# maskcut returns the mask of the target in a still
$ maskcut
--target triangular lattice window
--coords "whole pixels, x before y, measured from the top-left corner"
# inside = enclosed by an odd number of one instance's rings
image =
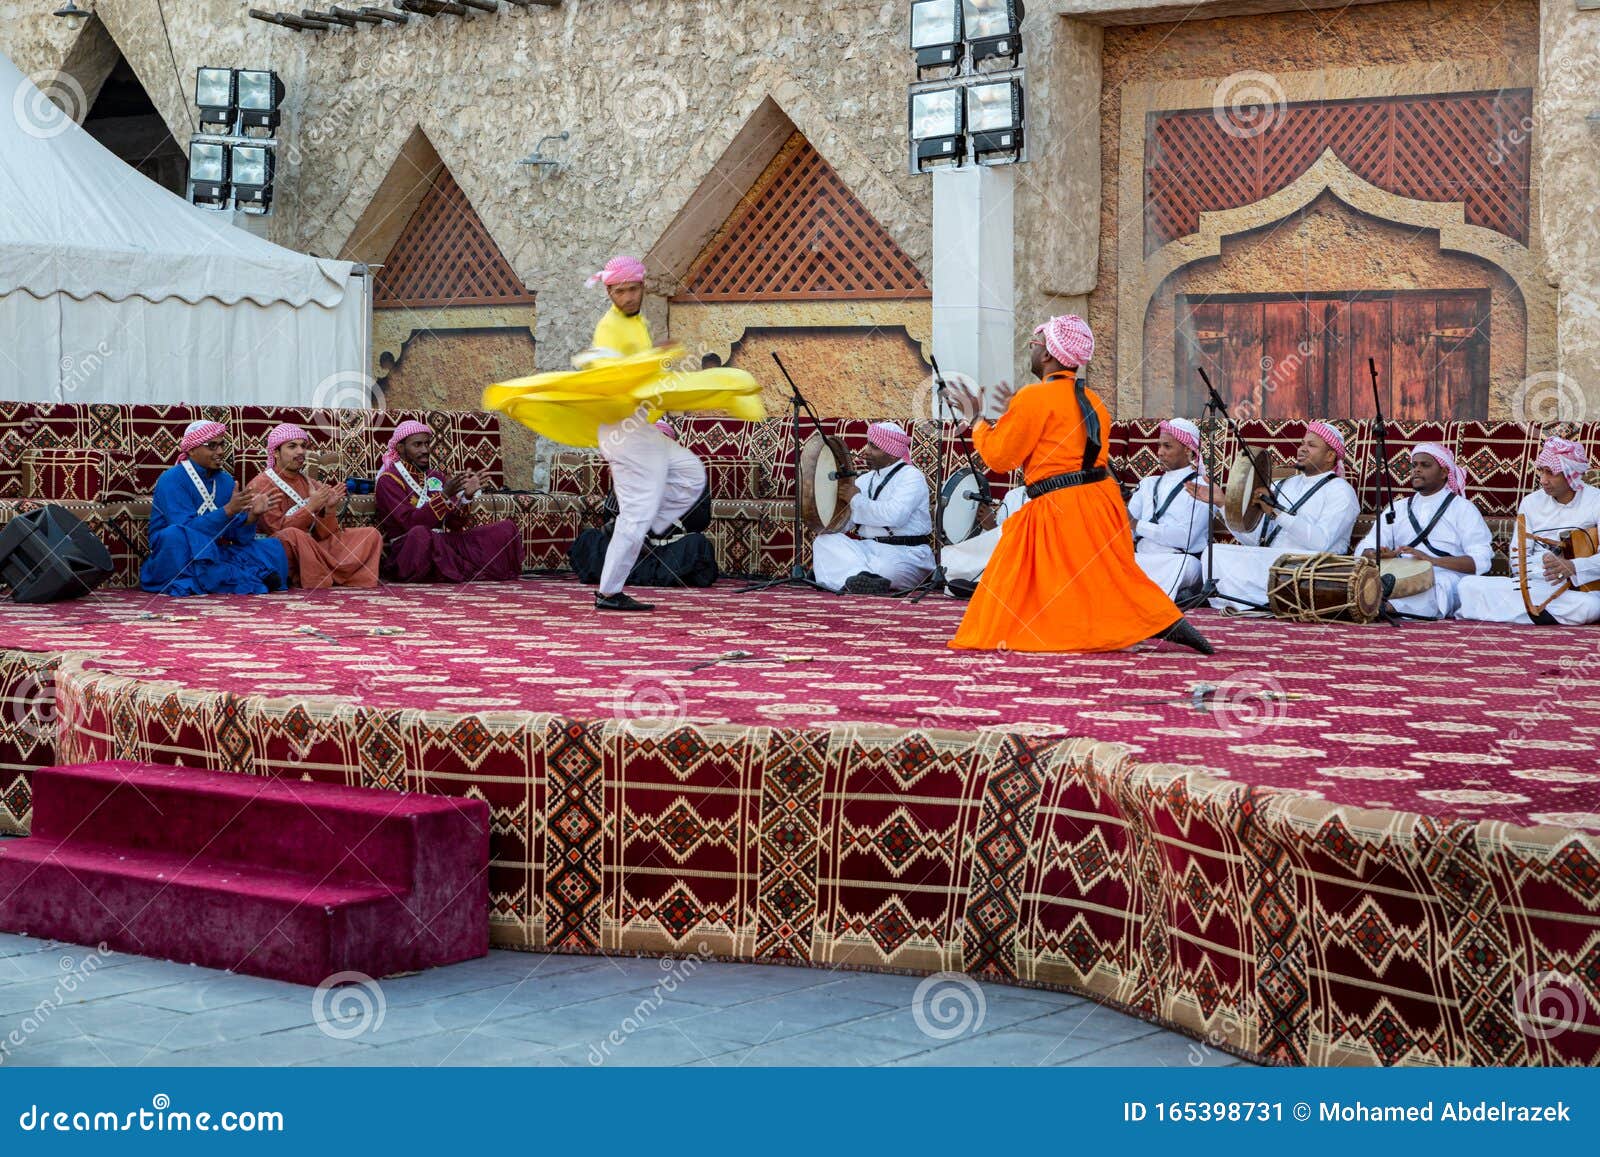
[[[677,301],[739,301],[920,298],[931,294],[918,268],[801,133],[795,132],[765,169],[743,201],[693,264]]]
[[[374,303],[379,306],[442,306],[528,303],[534,300],[501,252],[456,181],[445,168],[412,213],[376,278]]]

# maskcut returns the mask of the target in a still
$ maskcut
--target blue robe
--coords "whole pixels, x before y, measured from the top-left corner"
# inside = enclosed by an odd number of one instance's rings
[[[150,556],[141,566],[140,579],[143,590],[175,596],[206,594],[254,594],[285,588],[289,569],[284,548],[276,539],[256,536],[254,524],[242,513],[229,516],[222,508],[235,492],[235,480],[224,471],[196,469],[207,489],[216,481],[215,511],[199,514],[202,499],[181,462],[162,474],[155,487],[149,528]]]

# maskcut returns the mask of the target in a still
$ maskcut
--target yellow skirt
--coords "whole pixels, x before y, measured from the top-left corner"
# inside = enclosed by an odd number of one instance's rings
[[[597,447],[599,426],[622,421],[644,405],[652,421],[664,413],[725,412],[743,421],[757,421],[767,417],[758,382],[746,371],[722,367],[697,371],[674,371],[669,365],[682,351],[670,346],[598,363],[580,370],[547,372],[492,385],[483,391],[483,408],[504,413],[549,439],[574,447]]]

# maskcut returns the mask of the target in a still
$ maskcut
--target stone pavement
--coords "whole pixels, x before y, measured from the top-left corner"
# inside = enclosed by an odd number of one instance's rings
[[[949,973],[932,979],[781,966],[718,963],[697,959],[602,958],[493,951],[487,958],[418,974],[324,990],[0,933],[0,1066],[421,1065],[947,1065],[1226,1065],[1242,1063],[1225,1053],[1077,997],[972,981]]]

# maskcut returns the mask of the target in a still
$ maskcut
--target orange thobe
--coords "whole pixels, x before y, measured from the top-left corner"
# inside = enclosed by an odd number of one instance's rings
[[[1127,513],[1114,478],[1053,491],[1028,502],[1008,519],[950,648],[1047,652],[1119,650],[1158,634],[1180,620],[1180,610],[1136,563]],[[1085,390],[1085,399],[1099,417],[1102,447],[1094,463],[1085,463],[1086,432],[1070,369],[1019,390],[1003,416],[992,424],[980,421],[972,432],[973,444],[990,468],[1004,472],[1022,466],[1028,483],[1109,463],[1110,417],[1099,397]]]
[[[314,517],[306,508],[288,515],[289,500],[263,470],[246,487],[251,493],[263,493],[283,504],[273,506],[257,520],[261,532],[279,539],[287,553],[291,585],[314,589],[336,586],[376,587],[383,542],[379,530],[369,527],[343,529],[334,510],[327,510]],[[278,474],[302,499],[310,496],[312,484],[302,475]]]

